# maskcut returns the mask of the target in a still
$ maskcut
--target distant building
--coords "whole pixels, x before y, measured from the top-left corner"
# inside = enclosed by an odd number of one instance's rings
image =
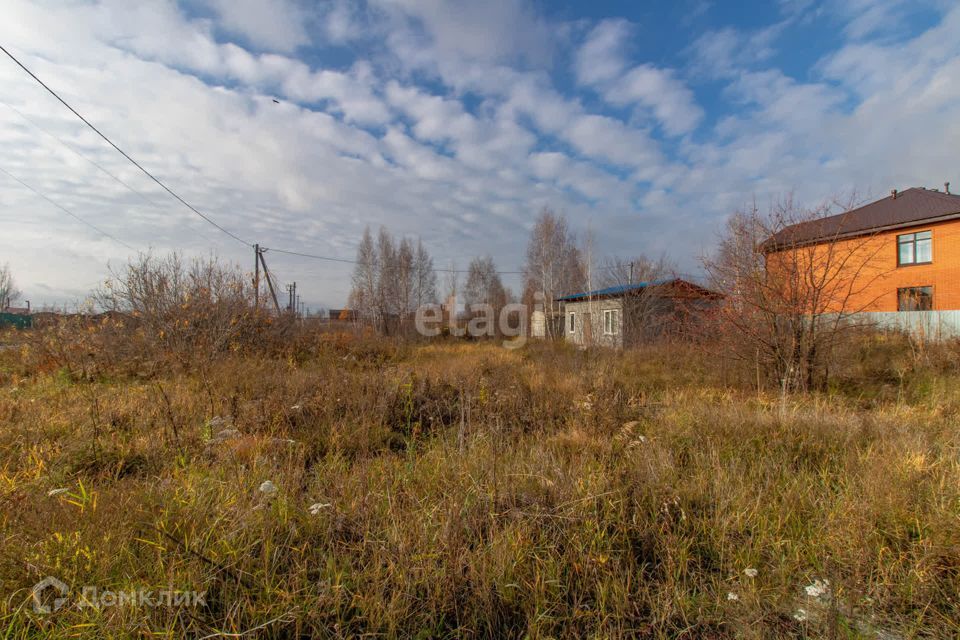
[[[11,300],[5,300],[3,305],[0,309],[0,313],[19,315],[29,315],[31,311],[30,301],[25,301],[26,307],[14,307],[10,305]]]
[[[351,309],[328,309],[328,320],[335,322],[339,321],[342,322],[354,322],[358,319],[358,315],[356,311]]]
[[[7,327],[26,328],[30,327],[32,323],[30,304],[28,300],[25,307],[14,307],[9,305],[9,299],[0,309],[0,329]]]
[[[675,278],[650,282],[622,285],[564,296],[558,299],[563,305],[563,334],[566,341],[581,346],[602,346],[620,348],[646,340],[679,334],[691,326],[702,312],[712,307],[721,299],[722,295],[685,280]]]

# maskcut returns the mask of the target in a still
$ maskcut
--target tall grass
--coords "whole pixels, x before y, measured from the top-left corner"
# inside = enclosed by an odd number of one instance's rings
[[[720,371],[696,352],[677,346],[616,354],[534,344],[521,351],[459,342],[409,346],[347,336],[300,336],[287,350],[225,354],[200,366],[144,374],[110,357],[82,376],[30,344],[4,352],[0,361],[0,581],[0,629],[5,637],[65,636],[274,637],[877,637],[951,637],[960,633],[960,442],[954,354],[949,348],[918,355],[901,341],[864,344],[830,394],[792,397],[787,404],[754,388],[727,387]],[[83,584],[116,591],[143,588],[204,591],[203,606],[77,608],[73,603]],[[71,604],[52,614],[35,614],[29,587],[50,574],[72,586]],[[817,597],[804,590],[818,580],[830,586]],[[277,492],[259,490],[269,480]]]

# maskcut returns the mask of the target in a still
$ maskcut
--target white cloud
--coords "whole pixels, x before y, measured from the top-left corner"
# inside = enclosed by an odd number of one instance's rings
[[[634,68],[606,91],[605,96],[609,102],[615,105],[623,105],[638,104],[650,109],[667,134],[676,135],[687,133],[696,128],[703,116],[703,110],[697,105],[692,91],[668,69],[661,69],[649,64],[644,64]]]
[[[554,44],[554,35],[550,26],[523,0],[487,0],[481,3],[470,0],[374,0],[374,4],[407,20],[418,33],[405,35],[419,41],[419,45],[426,45],[435,56],[453,56],[474,61],[508,61],[518,59],[537,64],[550,60]],[[401,25],[395,23],[394,30]]]
[[[751,31],[744,31],[729,27],[705,32],[695,40],[689,49],[694,61],[694,71],[718,78],[726,78],[736,74],[739,69],[752,67],[769,59],[775,52],[774,43],[788,24],[787,20],[767,27]]]
[[[271,0],[267,2],[260,0],[205,0],[216,13],[219,26],[227,32],[237,36],[256,47],[273,51],[290,52],[310,43],[310,39],[306,24],[306,13],[300,4],[292,0]]]
[[[576,53],[575,62],[575,70],[578,81],[586,86],[618,80],[626,66],[624,51],[626,43],[632,32],[632,27],[628,21],[620,19],[607,19],[598,24],[589,34],[585,42]]]
[[[625,56],[626,44],[632,32],[632,27],[628,21],[611,19],[600,22],[588,35],[586,40],[576,53],[575,70],[578,81],[597,90],[609,104],[617,106],[637,105],[650,112],[668,135],[682,135],[695,129],[704,114],[697,104],[693,92],[678,78],[673,70],[656,67],[649,63],[637,65],[629,69]]]
[[[955,162],[955,143],[960,136],[960,59],[960,9],[955,8],[924,33],[878,38],[860,30],[806,72],[792,75],[772,65],[775,42],[799,17],[753,31],[719,27],[676,53],[693,58],[690,68],[673,68],[635,57],[627,43],[631,23],[618,19],[584,27],[546,18],[522,0],[483,3],[389,0],[358,4],[337,0],[294,21],[320,44],[341,44],[331,65],[320,48],[301,56],[308,43],[285,21],[308,5],[292,5],[292,12],[250,24],[259,7],[239,7],[237,15],[194,18],[173,2],[130,3],[113,0],[45,5],[7,0],[0,41],[148,168],[221,224],[264,245],[350,258],[363,225],[386,225],[398,233],[422,236],[440,265],[490,251],[503,269],[520,267],[528,223],[544,204],[568,213],[575,227],[594,221],[598,253],[671,252],[689,270],[724,214],[750,198],[794,189],[812,199],[854,187],[880,194],[895,186],[942,183]],[[0,165],[133,247],[219,253],[246,266],[251,252],[219,233],[161,192],[9,62],[0,65],[3,98],[145,195],[133,193],[0,106]],[[18,212],[5,218],[0,248],[34,301],[73,298],[103,276],[105,260],[122,261],[127,252],[0,175],[0,211]],[[274,252],[267,259],[284,281],[296,279],[311,303],[344,304],[350,266],[302,261]],[[706,76],[724,86],[706,116],[693,91]],[[581,84],[567,87],[569,73]],[[587,32],[579,48],[570,44]]]

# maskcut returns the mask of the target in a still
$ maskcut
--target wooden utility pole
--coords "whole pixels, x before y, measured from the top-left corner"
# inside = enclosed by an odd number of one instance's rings
[[[259,310],[259,298],[260,276],[260,251],[259,244],[254,244],[255,254],[255,271],[254,278],[255,300],[255,310]]]
[[[267,282],[277,313],[280,314],[281,312],[276,294],[269,271],[264,257],[262,249],[259,253],[259,259],[263,269]]]

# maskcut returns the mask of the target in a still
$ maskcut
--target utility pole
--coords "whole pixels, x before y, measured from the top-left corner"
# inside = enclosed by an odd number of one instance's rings
[[[259,310],[259,298],[260,276],[260,249],[259,244],[254,244],[255,254],[255,272],[254,276],[255,302],[255,310]]]
[[[629,284],[633,285],[634,275],[634,261],[629,262]]]
[[[297,310],[298,299],[299,297],[296,292],[296,281],[287,286],[288,294],[288,301],[287,310],[295,314]]]
[[[263,269],[264,275],[266,278],[270,293],[278,315],[281,313],[277,297],[269,271],[265,261],[263,249],[259,253],[259,259]]]

